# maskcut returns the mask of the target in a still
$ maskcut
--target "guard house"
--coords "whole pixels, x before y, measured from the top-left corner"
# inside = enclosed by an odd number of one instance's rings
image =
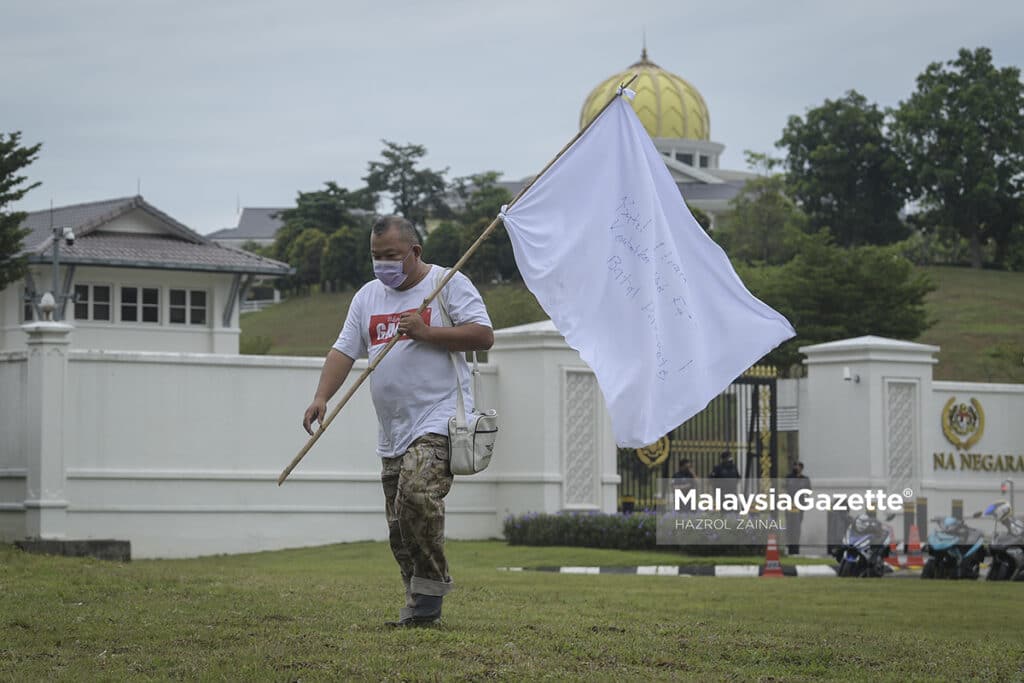
[[[24,350],[27,338],[20,326],[44,317],[39,306],[41,294],[52,291],[56,304],[52,317],[75,324],[71,347],[84,349],[162,351],[237,354],[239,346],[238,304],[255,277],[277,277],[291,273],[289,265],[215,242],[200,235],[144,200],[141,195],[62,207],[30,213],[22,225],[31,231],[22,244],[30,266],[24,279],[0,291],[0,351]],[[58,265],[55,277],[53,264],[56,239]],[[66,239],[67,227],[75,239]]]

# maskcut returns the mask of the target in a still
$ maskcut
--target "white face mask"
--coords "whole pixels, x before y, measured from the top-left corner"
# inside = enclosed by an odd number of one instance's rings
[[[373,267],[375,276],[384,284],[389,287],[396,289],[402,286],[408,277],[404,270],[405,261],[414,253],[411,248],[409,253],[406,257],[399,261],[381,260],[373,259]]]

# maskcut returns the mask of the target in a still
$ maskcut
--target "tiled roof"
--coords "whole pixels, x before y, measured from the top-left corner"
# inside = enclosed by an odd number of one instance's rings
[[[82,231],[86,226],[101,222],[106,222],[123,213],[133,205],[134,196],[60,207],[49,210],[30,212],[21,225],[31,231],[23,243],[25,251],[33,251],[49,242],[51,234],[51,226],[70,226],[78,233]]]
[[[136,196],[57,208],[30,213],[22,224],[31,230],[23,245],[31,263],[50,263],[52,239],[50,225],[72,227],[77,237],[73,245],[61,244],[60,257],[62,263],[143,268],[284,275],[292,271],[287,264],[233,248],[219,245],[193,231]],[[166,233],[162,235],[103,231],[103,225],[132,210],[141,210],[158,219]]]
[[[275,216],[281,212],[293,207],[266,208],[256,207],[247,207],[242,209],[238,224],[235,228],[226,228],[207,235],[208,239],[273,239],[283,223],[281,219]]]
[[[95,231],[71,245],[62,245],[60,251],[60,262],[84,265],[103,265],[107,266],[202,271],[252,273],[275,275],[286,275],[291,268],[286,264],[235,248],[214,244],[198,244],[168,236]],[[50,251],[47,249],[29,257],[30,262],[50,263]]]

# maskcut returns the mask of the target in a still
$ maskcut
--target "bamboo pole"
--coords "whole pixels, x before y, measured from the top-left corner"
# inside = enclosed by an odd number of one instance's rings
[[[401,336],[396,334],[387,344],[343,396],[303,447],[279,476],[277,482],[280,487],[355,393],[399,340]],[[638,74],[634,73],[629,79],[621,84],[616,92],[586,126],[582,129],[567,143],[559,151],[536,176],[525,185],[505,207],[510,208],[533,186],[570,147],[582,137],[590,127],[636,78]],[[484,241],[496,228],[501,221],[500,215],[494,219],[443,278],[431,294],[423,300],[416,313],[421,314],[450,280],[463,266]]]

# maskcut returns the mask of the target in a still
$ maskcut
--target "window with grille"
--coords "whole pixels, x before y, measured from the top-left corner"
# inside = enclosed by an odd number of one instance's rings
[[[74,288],[75,301],[74,306],[74,318],[78,320],[101,321],[111,321],[111,285],[76,284]]]
[[[169,323],[176,324],[207,325],[207,292],[202,290],[170,289],[169,294]]]
[[[121,322],[159,323],[160,297],[160,290],[156,288],[134,287],[122,287],[120,300]]]
[[[32,299],[29,291],[26,287],[23,291],[23,298],[24,302],[23,311],[23,319],[25,323],[35,321],[35,314]]]

